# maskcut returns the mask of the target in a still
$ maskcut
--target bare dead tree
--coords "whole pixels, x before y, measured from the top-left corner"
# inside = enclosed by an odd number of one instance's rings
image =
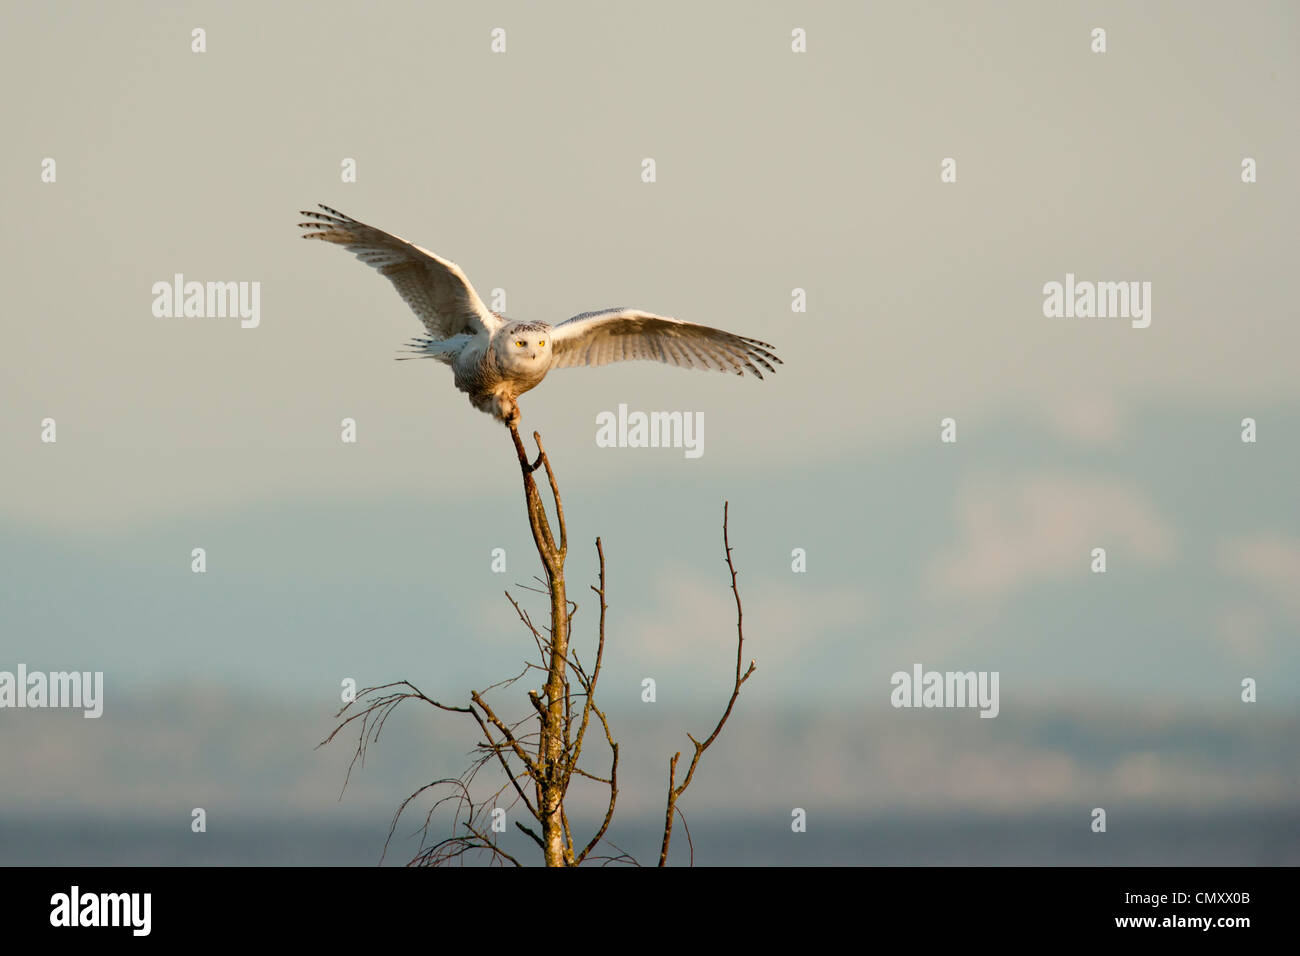
[[[612,734],[605,711],[595,701],[604,657],[607,613],[605,556],[601,539],[595,541],[599,564],[599,586],[590,587],[600,600],[598,640],[590,672],[570,648],[570,627],[578,604],[567,599],[564,571],[568,540],[563,508],[554,471],[537,432],[532,433],[539,453],[531,463],[515,425],[509,427],[521,469],[531,533],[545,572],[551,624],[544,632],[509,593],[505,595],[536,644],[541,663],[527,665],[521,673],[470,695],[468,706],[446,705],[429,697],[407,680],[365,688],[336,714],[341,721],[319,747],[354,725],[359,737],[343,786],[372,743],[377,742],[388,718],[401,702],[416,699],[438,710],[467,715],[476,722],[481,737],[469,767],[459,777],[434,780],[409,795],[396,810],[385,846],[385,855],[401,816],[416,799],[429,792],[439,794],[423,818],[420,847],[409,865],[436,865],[457,861],[472,853],[487,853],[490,863],[524,865],[499,846],[495,814],[504,795],[511,810],[521,804],[538,829],[516,820],[515,826],[538,846],[546,866],[576,866],[589,861],[636,864],[636,860],[607,839],[618,798],[619,745]],[[713,732],[702,742],[688,734],[695,748],[684,780],[675,783],[680,751],[670,760],[668,799],[659,865],[666,865],[678,800],[690,784],[703,753],[716,740],[733,711],[741,687],[756,669],[753,660],[742,676],[743,613],[728,536],[728,505],[724,505],[724,544],[737,610],[737,663],[732,694]],[[564,803],[575,775],[608,789],[608,802],[601,824],[584,844],[576,843]],[[534,669],[546,674],[542,692],[527,691],[531,712],[514,721],[503,718],[486,699],[489,692],[510,686]],[[607,777],[579,767],[593,714],[599,722],[611,755]],[[492,764],[504,773],[504,782],[476,802],[471,789],[480,771]],[[451,836],[429,843],[434,812],[448,803],[454,808]],[[538,468],[545,469],[554,505],[557,540],[534,477]],[[604,843],[615,852],[594,854]]]

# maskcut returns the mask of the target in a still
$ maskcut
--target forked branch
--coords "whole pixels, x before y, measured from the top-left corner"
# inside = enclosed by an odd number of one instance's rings
[[[743,636],[743,608],[737,585],[737,574],[732,558],[732,549],[729,543],[728,528],[729,502],[724,502],[724,519],[723,523],[725,558],[731,577],[731,584],[737,611],[737,653],[733,689],[725,710],[711,734],[702,743],[689,734],[694,750],[686,775],[680,785],[675,785],[677,766],[682,753],[676,752],[670,761],[669,784],[663,837],[658,866],[666,866],[677,801],[690,784],[702,756],[718,737],[732,712],[742,686],[755,671],[755,663],[753,659],[742,675],[744,634]]]

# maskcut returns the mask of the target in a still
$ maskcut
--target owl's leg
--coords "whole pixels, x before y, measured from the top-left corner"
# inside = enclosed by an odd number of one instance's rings
[[[488,397],[480,403],[475,402],[482,410],[487,412],[500,421],[508,425],[517,425],[521,417],[521,413],[515,401],[507,396],[499,394],[495,394]]]

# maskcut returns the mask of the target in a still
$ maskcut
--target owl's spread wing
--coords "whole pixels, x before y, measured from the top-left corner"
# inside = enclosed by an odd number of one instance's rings
[[[633,309],[620,308],[580,314],[552,328],[553,367],[596,366],[618,361],[649,360],[687,368],[713,369],[743,375],[746,370],[761,379],[760,367],[774,373],[773,363],[782,364],[769,344],[721,330]]]
[[[304,229],[303,238],[322,240],[342,245],[357,256],[360,261],[377,269],[389,279],[408,306],[416,313],[434,339],[441,340],[462,332],[493,332],[503,322],[485,306],[459,266],[403,239],[355,220],[322,204],[324,213],[301,211],[313,221],[298,224]]]

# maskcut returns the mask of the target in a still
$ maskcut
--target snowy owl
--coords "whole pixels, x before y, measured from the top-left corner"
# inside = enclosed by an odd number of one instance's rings
[[[597,366],[623,360],[651,360],[687,368],[715,369],[743,375],[746,370],[761,379],[760,367],[774,373],[773,363],[781,363],[769,344],[713,328],[633,309],[617,308],[579,314],[553,327],[545,323],[512,321],[486,307],[463,272],[455,263],[321,204],[323,212],[301,211],[313,221],[301,223],[305,237],[340,244],[385,275],[428,330],[429,337],[412,340],[410,357],[434,358],[452,367],[455,384],[477,408],[510,425],[519,420],[518,396],[537,386],[551,369],[582,365]]]

